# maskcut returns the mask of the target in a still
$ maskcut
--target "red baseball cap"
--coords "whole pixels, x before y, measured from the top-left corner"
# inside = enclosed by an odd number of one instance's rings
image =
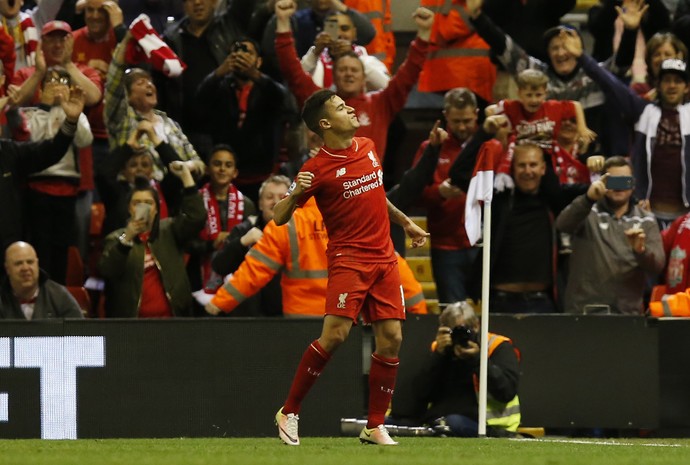
[[[44,25],[41,32],[41,36],[44,36],[56,31],[61,31],[67,34],[71,34],[72,30],[69,24],[63,21],[58,20],[54,20],[49,22]]]

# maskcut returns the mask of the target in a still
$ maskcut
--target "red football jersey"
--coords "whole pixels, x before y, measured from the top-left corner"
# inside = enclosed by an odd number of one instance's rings
[[[341,258],[366,262],[384,262],[396,260],[391,239],[387,201],[383,184],[383,175],[381,163],[376,153],[372,139],[355,137],[351,146],[340,151],[324,147],[311,159],[304,164],[301,170],[313,173],[312,187],[299,199],[299,206],[303,205],[310,197],[314,196],[324,219],[329,238],[327,254],[330,263]]]
[[[503,100],[497,104],[497,112],[505,114],[510,121],[515,135],[517,144],[533,143],[550,152],[558,135],[562,120],[575,119],[575,108],[572,101],[566,101],[547,100],[541,106],[538,111],[530,115],[525,112],[521,103],[517,100]]]

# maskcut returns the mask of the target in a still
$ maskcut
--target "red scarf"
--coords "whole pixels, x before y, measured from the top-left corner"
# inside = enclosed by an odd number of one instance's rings
[[[554,170],[559,179],[560,184],[576,184],[574,183],[586,184],[590,184],[590,174],[588,168],[568,151],[563,148],[555,141],[552,156],[552,162]],[[577,144],[572,151],[577,153]]]
[[[160,220],[164,219],[168,217],[168,210],[167,203],[165,199],[159,182],[154,179],[150,179],[150,185],[157,191],[159,199],[159,218]]]
[[[221,225],[221,218],[218,203],[214,193],[211,190],[210,184],[208,183],[202,187],[200,191],[202,195],[205,207],[207,211],[207,217],[206,226],[199,235],[203,240],[210,241],[215,240],[221,231],[231,231],[235,226],[243,221],[244,203],[244,195],[232,184],[229,185],[227,193],[227,223],[224,229]]]
[[[246,118],[249,96],[251,92],[253,87],[253,83],[249,81],[249,83],[240,87],[236,88],[237,101],[238,99],[239,115],[237,125],[238,128],[242,128],[244,122]]]
[[[228,187],[227,196],[227,221],[226,228],[221,228],[221,219],[217,200],[208,183],[200,189],[207,212],[207,219],[205,228],[200,234],[201,239],[208,241],[212,241],[216,239],[221,231],[230,231],[243,220],[244,204],[244,195],[232,184]],[[202,281],[204,284],[204,291],[208,294],[215,294],[216,290],[223,284],[223,277],[214,272],[211,268],[211,255],[204,257],[201,265]]]

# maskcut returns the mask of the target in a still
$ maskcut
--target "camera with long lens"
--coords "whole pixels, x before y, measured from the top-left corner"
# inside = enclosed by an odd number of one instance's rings
[[[468,347],[470,341],[476,341],[476,337],[475,333],[472,329],[467,327],[463,325],[455,326],[451,331],[451,338],[453,345],[459,345],[463,347]]]

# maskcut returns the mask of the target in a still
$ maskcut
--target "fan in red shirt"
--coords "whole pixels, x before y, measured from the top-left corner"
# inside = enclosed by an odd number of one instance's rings
[[[328,258],[328,282],[324,322],[321,336],[311,343],[303,355],[285,404],[276,415],[280,438],[288,445],[298,445],[297,423],[301,402],[324,369],[332,354],[347,337],[360,312],[365,321],[371,322],[377,346],[372,356],[369,380],[369,411],[367,424],[360,435],[361,442],[383,445],[395,445],[383,425],[385,413],[393,393],[399,360],[398,354],[402,338],[401,328],[405,313],[399,274],[389,229],[388,217],[401,225],[416,247],[424,244],[428,234],[390,203],[385,196],[380,162],[371,139],[353,137],[360,125],[354,110],[331,90],[320,90],[312,95],[305,104],[302,115],[307,127],[322,137],[324,145],[314,158],[306,162],[285,198],[274,207],[274,219],[278,225],[287,223],[295,209],[314,196],[329,233]]]
[[[416,83],[426,59],[434,16],[433,12],[425,8],[417,8],[413,16],[417,29],[416,37],[411,43],[405,60],[383,91],[364,92],[366,85],[366,77],[363,63],[356,53],[351,52],[338,56],[333,62],[333,85],[338,95],[344,99],[346,104],[354,108],[361,126],[358,135],[372,139],[381,158],[385,157],[388,128],[395,117],[403,108],[409,94]],[[283,77],[288,88],[295,95],[299,106],[303,104],[309,96],[319,89],[310,75],[303,70],[295,49],[290,18],[296,10],[296,4],[291,0],[282,0],[276,3],[276,31],[275,48]]]

